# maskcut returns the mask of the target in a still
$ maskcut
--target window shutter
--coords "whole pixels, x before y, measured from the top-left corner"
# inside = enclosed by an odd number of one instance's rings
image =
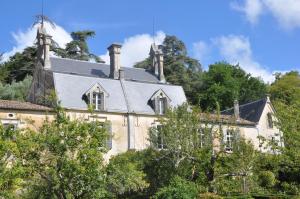
[[[101,102],[100,109],[103,110],[105,109],[104,104],[105,106],[104,99],[104,93],[102,93],[100,94],[101,100]]]
[[[166,97],[162,99],[164,99],[163,103],[164,101],[164,108],[165,114],[169,106],[167,98]]]
[[[156,114],[159,114],[159,97],[156,97],[154,100],[154,109]]]

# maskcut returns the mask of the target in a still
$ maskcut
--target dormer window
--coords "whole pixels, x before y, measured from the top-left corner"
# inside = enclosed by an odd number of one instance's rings
[[[151,102],[152,107],[154,110],[156,114],[160,115],[164,115],[169,106],[170,102],[170,98],[166,95],[164,91],[160,89],[161,90],[156,91],[153,95],[150,100]]]
[[[92,97],[92,103],[90,103],[94,106],[95,110],[103,110],[104,108],[104,102],[103,97],[104,99],[104,94],[102,93],[97,92],[93,92]]]
[[[101,111],[105,110],[105,100],[106,96],[108,96],[106,91],[97,83],[85,93],[86,99],[87,97],[86,101],[90,106],[91,104],[96,111]]]

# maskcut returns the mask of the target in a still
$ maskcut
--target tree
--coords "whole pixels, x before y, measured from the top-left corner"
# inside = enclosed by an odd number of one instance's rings
[[[10,84],[2,84],[0,81],[0,99],[7,100],[13,100],[22,101],[26,101],[27,96],[31,85],[32,80],[32,76],[28,76],[22,81],[16,82],[14,81]]]
[[[88,60],[93,59],[97,62],[103,62],[100,57],[97,56],[89,52],[88,44],[87,43],[87,39],[95,36],[95,32],[90,30],[84,30],[86,31],[82,31],[72,32],[71,35],[73,40],[70,42],[66,44],[66,48],[64,49],[58,47],[52,47],[52,50],[59,56],[66,58],[81,60],[90,61]]]
[[[98,122],[87,122],[79,120],[70,120],[62,110],[58,106],[56,118],[52,121],[46,121],[42,128],[37,132],[30,130],[25,130],[21,133],[12,132],[9,139],[1,139],[2,143],[0,149],[1,159],[6,156],[10,157],[10,168],[4,166],[4,169],[9,171],[4,173],[13,173],[20,171],[22,175],[18,175],[10,182],[21,184],[17,192],[13,192],[12,188],[6,190],[12,190],[9,194],[18,194],[19,197],[34,198],[107,198],[108,194],[106,184],[106,179],[105,168],[103,160],[103,155],[107,150],[107,141],[108,135],[106,125]],[[9,177],[4,180],[9,180]]]
[[[244,103],[256,100],[265,96],[267,87],[261,79],[255,78],[248,74],[237,65],[235,66],[229,64],[225,62],[219,62],[209,66],[209,70],[203,74],[203,84],[200,90],[198,90],[201,100],[200,104],[203,110],[212,110],[216,109],[216,102],[218,102],[221,110],[232,107],[234,99],[239,99],[240,103]]]
[[[184,43],[175,36],[171,36],[167,35],[163,43],[164,65],[164,73],[167,81],[173,84],[182,86],[186,94],[189,101],[193,104],[198,104],[199,100],[199,96],[198,91],[201,85],[201,76],[202,72],[201,65],[198,61],[187,56],[187,50]],[[142,68],[148,68],[152,63],[149,57],[143,61],[138,63],[133,67]]]
[[[279,186],[281,190],[287,192],[291,194],[300,194],[300,171],[299,167],[300,163],[300,125],[299,127],[300,121],[300,77],[299,72],[293,71],[282,75],[278,75],[275,82],[271,85],[270,90],[272,100],[273,98],[273,103],[276,110],[276,114],[275,114],[278,119],[275,126],[278,126],[283,134],[284,146],[281,150],[282,154],[280,156],[278,161],[277,178],[280,181]]]
[[[239,190],[240,193],[247,189],[239,189],[244,182],[243,180],[247,180],[248,185],[251,182],[250,175],[253,170],[253,166],[256,158],[256,153],[252,144],[244,139],[240,134],[238,128],[232,128],[224,125],[216,118],[214,120],[210,114],[202,114],[196,109],[190,110],[187,105],[184,105],[169,111],[164,117],[159,119],[159,124],[158,128],[152,128],[149,132],[149,138],[153,151],[158,148],[162,149],[151,153],[155,155],[147,154],[147,156],[151,157],[152,161],[147,160],[145,164],[155,165],[151,169],[145,171],[148,176],[152,176],[150,182],[151,186],[156,188],[168,186],[172,178],[177,175],[182,178],[197,184],[203,192],[209,191],[224,194],[230,192]],[[223,138],[223,132],[224,128],[228,128],[233,133],[234,141],[233,139],[232,153],[229,154],[226,150],[226,143],[222,142]],[[161,182],[160,176],[165,176]],[[232,176],[239,176],[234,180]],[[156,177],[157,174],[162,175]]]
[[[4,62],[0,68],[0,82],[5,83],[11,83],[14,81],[19,82],[17,81],[22,81],[25,77],[29,75],[32,77],[37,58],[37,51],[36,47],[32,46],[34,47],[29,47],[25,48],[23,52],[19,53],[18,51],[14,56],[13,54],[8,61]]]
[[[299,101],[300,97],[300,77],[299,72],[295,71],[290,71],[292,72],[289,72],[284,75],[278,74],[276,79],[274,83],[271,85],[270,90],[271,96],[273,100],[277,101],[281,101],[284,103],[289,105],[294,103],[295,101]]]
[[[106,169],[107,175],[107,185],[108,189],[114,197],[121,198],[133,198],[134,195],[139,195],[139,193],[144,191],[149,185],[145,180],[146,176],[142,169],[138,163],[133,156],[137,156],[134,151],[128,151],[128,152],[116,156],[110,159],[109,163]]]
[[[197,197],[198,193],[198,191],[196,185],[192,182],[188,181],[177,176],[175,176],[171,181],[169,186],[161,188],[156,194],[155,193],[154,199],[192,199]]]

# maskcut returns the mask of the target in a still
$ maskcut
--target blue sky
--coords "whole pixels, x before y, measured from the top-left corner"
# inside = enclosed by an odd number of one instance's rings
[[[266,81],[272,81],[272,72],[277,71],[288,71],[300,68],[300,0],[294,0],[191,0],[187,1],[179,0],[118,0],[110,1],[88,0],[45,0],[44,13],[60,27],[52,34],[59,34],[55,37],[65,42],[69,39],[65,34],[78,30],[90,29],[96,31],[96,36],[89,40],[90,50],[94,53],[100,55],[105,59],[107,58],[106,47],[113,42],[119,42],[124,44],[124,64],[129,65],[146,57],[151,40],[153,17],[155,22],[155,36],[158,43],[163,40],[164,35],[175,35],[185,42],[190,56],[199,59],[204,68],[217,61],[225,60],[231,63],[239,63],[247,71],[256,76],[261,76]],[[29,45],[33,34],[30,27],[34,20],[35,15],[41,13],[41,0],[2,0],[0,4],[1,29],[0,34],[0,52],[13,52],[21,50],[24,46]]]

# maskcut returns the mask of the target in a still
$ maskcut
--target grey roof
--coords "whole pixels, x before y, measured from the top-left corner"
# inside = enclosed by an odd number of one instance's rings
[[[97,83],[101,85],[106,91],[109,94],[106,99],[106,105],[107,111],[114,112],[127,112],[126,102],[124,98],[122,89],[119,80],[110,79],[106,78],[98,78],[85,76],[81,76],[61,73],[53,73],[54,83],[57,96],[63,108],[74,109],[87,110],[87,104],[82,98],[86,91],[90,88]]]
[[[182,104],[187,101],[183,90],[181,86],[168,85],[164,84],[154,84],[144,83],[129,81],[124,81],[126,96],[127,94],[129,104],[130,112],[142,113],[147,114],[154,114],[154,110],[152,108],[149,104],[149,101],[153,94],[160,89],[164,91],[166,95],[170,98],[170,106],[175,107]]]
[[[100,63],[94,63],[86,61],[82,61],[69,59],[53,57],[50,58],[51,66],[51,71],[56,72],[74,74],[86,76],[95,77],[108,78],[109,76],[110,70],[110,66],[106,64]],[[159,80],[156,76],[144,69],[134,68],[122,67],[120,68],[124,70],[125,78],[127,80],[139,81],[152,82],[158,83],[160,81]]]
[[[255,123],[259,122],[261,116],[267,101],[267,100],[268,99],[264,98],[262,99],[245,104],[239,106],[240,116],[241,118]],[[234,114],[234,110],[235,109],[231,108],[223,111],[221,111],[221,114],[228,115],[232,115]]]
[[[186,98],[183,90],[181,86],[175,86],[166,84],[150,83],[133,81],[123,80],[116,80],[107,78],[103,78],[62,73],[54,72],[53,74],[55,87],[58,98],[60,101],[62,106],[69,109],[76,109],[87,110],[87,105],[82,98],[83,94],[90,88],[97,83],[101,85],[107,92],[109,96],[106,99],[106,110],[109,112],[131,112],[143,114],[155,114],[148,101],[157,90],[162,89],[171,99],[170,105],[174,107],[186,102]],[[127,100],[128,106],[126,103]]]

